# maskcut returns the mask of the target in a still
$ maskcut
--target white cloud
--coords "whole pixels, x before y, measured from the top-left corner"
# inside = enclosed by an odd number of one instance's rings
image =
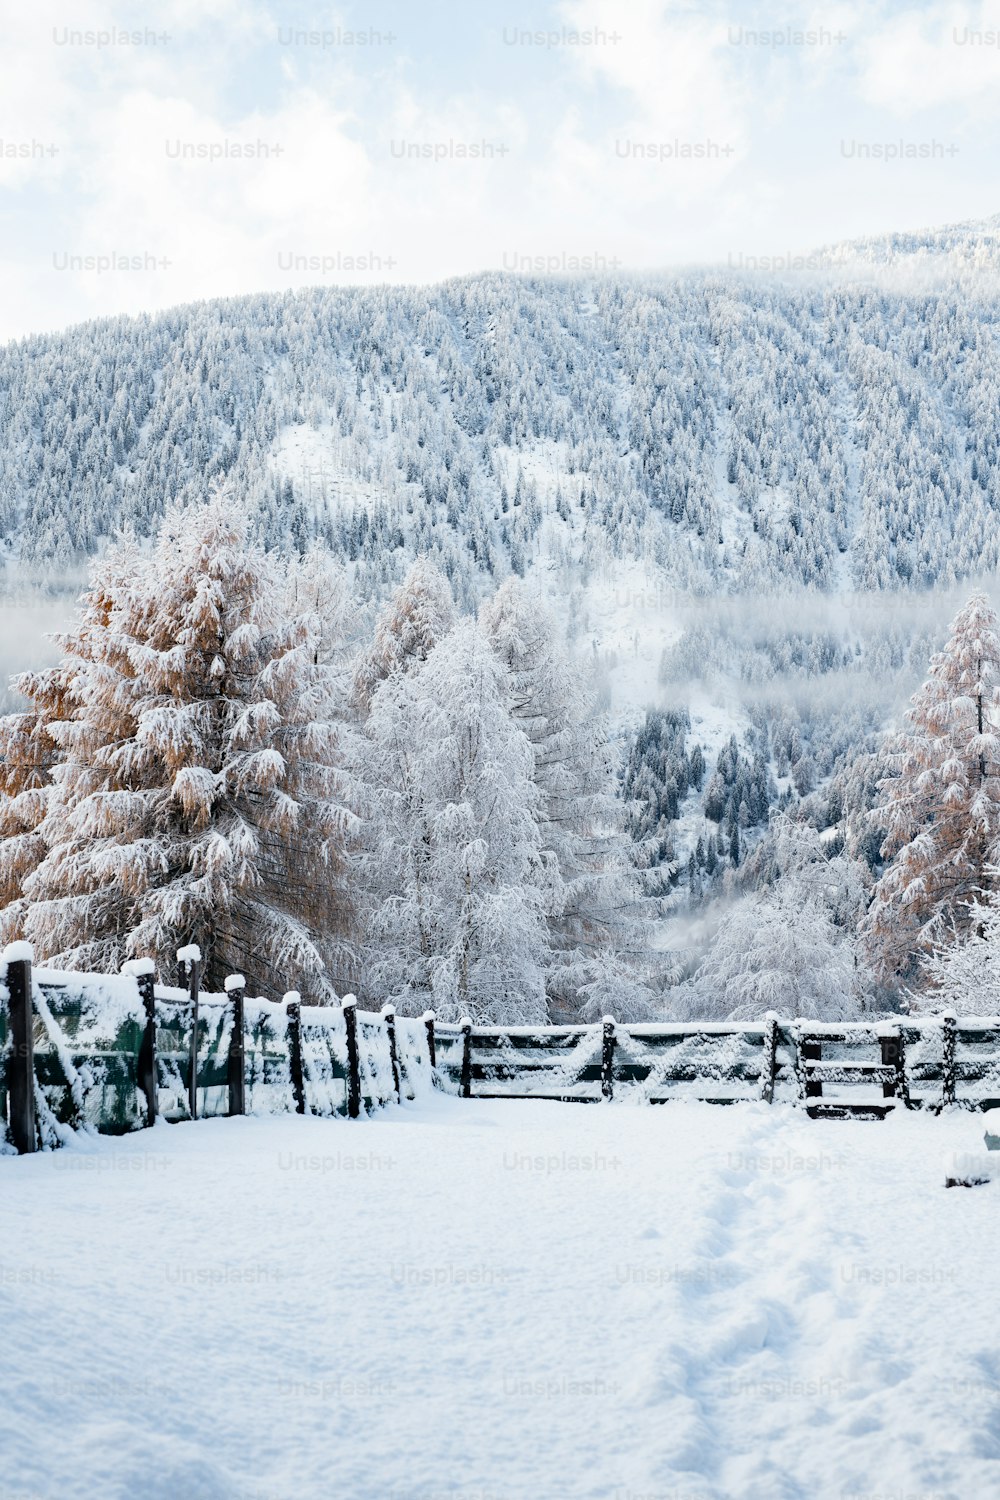
[[[962,117],[996,120],[1000,109],[1000,5],[994,3],[937,5],[929,9],[912,9],[883,21],[859,47],[860,70],[859,91],[865,100],[903,118],[943,105],[954,105]],[[992,43],[977,40],[992,34]]]
[[[426,280],[511,263],[511,257],[602,257],[632,266],[724,259],[732,247],[770,254],[856,234],[996,211],[991,192],[1000,49],[959,45],[952,33],[1000,26],[1000,1],[890,12],[889,1],[839,0],[832,8],[777,3],[743,22],[723,0],[694,5],[648,0],[557,0],[537,23],[604,31],[605,44],[517,52],[483,19],[498,49],[495,80],[478,71],[474,87],[455,54],[428,64],[412,46],[330,51],[277,45],[285,0],[166,0],[145,23],[124,0],[92,0],[84,23],[72,0],[53,0],[44,13],[12,11],[0,64],[0,139],[53,141],[61,152],[43,159],[0,158],[6,234],[0,250],[0,336],[53,327],[91,315],[161,307],[196,298],[336,280]],[[942,168],[873,168],[841,159],[841,136],[898,136],[900,118],[942,103],[953,110],[956,132],[976,120],[987,128],[964,135],[962,156]],[[139,25],[170,33],[170,44],[98,48],[55,45],[53,29]],[[846,40],[801,49],[732,44],[729,24],[844,33]],[[282,147],[278,156],[221,163],[172,160],[166,142],[196,144],[261,142]],[[170,261],[139,272],[54,271],[53,255],[114,252]],[[391,145],[450,143],[504,147],[492,160],[399,161]],[[288,265],[289,256],[328,258],[328,272]],[[316,13],[309,26],[348,25],[332,8]],[[347,269],[345,258],[375,256],[371,271]]]

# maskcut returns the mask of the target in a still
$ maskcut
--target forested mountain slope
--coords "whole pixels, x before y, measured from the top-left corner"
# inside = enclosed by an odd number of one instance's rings
[[[86,559],[125,527],[149,536],[172,499],[198,499],[222,479],[247,500],[269,547],[303,551],[317,538],[348,562],[360,641],[416,554],[431,554],[448,578],[459,613],[472,613],[512,572],[526,576],[554,608],[621,743],[620,791],[665,921],[656,942],[693,964],[709,932],[704,913],[774,879],[775,857],[763,833],[776,809],[786,809],[821,842],[796,849],[799,863],[846,848],[878,873],[881,830],[864,818],[876,795],[872,753],[922,675],[973,578],[989,584],[1000,563],[997,413],[1000,409],[1000,220],[831,247],[781,278],[710,271],[573,281],[486,274],[429,288],[324,289],[205,303],[148,318],[107,320],[0,348],[0,584],[10,621],[32,596],[34,629],[6,632],[0,655],[5,673],[36,661],[39,596],[80,582]]]
[[[992,289],[995,232],[985,226],[856,248],[859,257],[900,267],[900,291],[855,272],[790,275],[783,281],[709,273],[577,283],[487,275],[430,288],[326,289],[205,303],[146,318],[108,320],[0,349],[0,532],[8,559],[68,567],[127,522],[147,533],[166,502],[227,474],[255,498],[269,539],[301,544],[316,530],[378,575],[394,570],[393,548],[438,552],[460,596],[477,591],[477,574],[527,570],[540,552],[546,512],[578,560],[642,556],[666,584],[697,592],[748,592],[800,584],[824,590],[925,587],[993,569],[1000,558],[995,414],[1000,407],[999,299]],[[958,242],[967,271],[979,246],[983,284],[958,275],[932,290],[906,291],[905,266],[933,257],[948,271]]]

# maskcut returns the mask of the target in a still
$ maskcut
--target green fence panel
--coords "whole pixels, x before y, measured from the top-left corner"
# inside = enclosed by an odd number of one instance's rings
[[[107,1133],[125,1133],[142,1127],[145,1122],[144,1100],[138,1087],[138,1061],[145,1018],[137,984],[133,976],[100,977],[37,969],[33,971],[34,1050],[38,1122],[42,1145],[58,1145],[72,1130],[87,1127]]]
[[[246,1105],[248,1114],[274,1114],[295,1112],[289,1057],[287,1013],[282,1005],[259,998],[248,998],[245,1003],[245,1028]]]
[[[322,1115],[346,1115],[348,1099],[348,1072],[347,1031],[343,1012],[339,1007],[302,1006],[300,1013],[301,1050],[306,1113]]]
[[[198,1118],[229,1116],[228,1060],[232,1031],[233,1008],[226,995],[200,997],[198,1056]]]
[[[423,1020],[396,1016],[397,1049],[401,1079],[401,1090],[404,1098],[415,1099],[429,1092],[434,1087],[430,1064],[426,1024]]]
[[[10,1045],[10,1032],[8,1002],[8,993],[5,982],[5,967],[0,960],[0,1152],[13,1151],[13,1146],[10,1142],[7,1125],[8,1115],[8,1090],[7,1086],[8,1068],[8,1049]]]
[[[387,1028],[384,1019],[374,1014],[357,1011],[357,1030],[362,1109],[370,1111],[396,1100]]]
[[[463,1047],[463,1038],[460,1029],[451,1023],[435,1023],[436,1074],[438,1086],[445,1092],[455,1094],[460,1093]]]

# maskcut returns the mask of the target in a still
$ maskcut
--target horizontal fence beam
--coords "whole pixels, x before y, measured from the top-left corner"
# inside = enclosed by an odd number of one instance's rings
[[[438,1068],[463,1097],[572,1099],[584,1102],[632,1093],[656,1103],[686,1097],[720,1103],[752,1100],[797,1102],[812,1115],[882,1117],[892,1108],[1000,1107],[1000,1018],[941,1018],[858,1021],[830,1024],[768,1016],[756,1023],[646,1023],[622,1026],[609,1017],[591,1026],[439,1026],[462,1050],[448,1053]]]

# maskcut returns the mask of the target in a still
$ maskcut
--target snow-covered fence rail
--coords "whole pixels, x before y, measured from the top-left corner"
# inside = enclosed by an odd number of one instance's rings
[[[436,1026],[437,1074],[442,1085],[469,1098],[542,1098],[591,1102],[613,1098],[638,1103],[660,1103],[684,1098],[719,1103],[759,1100],[800,1104],[812,1115],[881,1117],[894,1108],[939,1108],[953,1104],[976,1109],[1000,1106],[1000,1019],[945,1017],[828,1024],[771,1016],[758,1022],[617,1024],[609,1017],[598,1025],[570,1027],[528,1026],[520,1027]]]
[[[35,968],[29,946],[14,943],[0,959],[0,1146],[23,1152],[58,1146],[81,1127],[118,1134],[153,1125],[158,1117],[172,1122],[206,1117],[293,1112],[354,1117],[395,1100],[412,1099],[432,1086],[433,1018],[398,1019],[390,1006],[377,1015],[357,1011],[353,996],[332,1007],[305,1005],[294,991],[278,1002],[246,995],[242,976],[230,976],[222,993],[203,993],[200,987],[200,956],[194,947],[180,951],[185,983],[176,987],[157,983],[152,961],[128,963],[120,976],[108,977]]]

